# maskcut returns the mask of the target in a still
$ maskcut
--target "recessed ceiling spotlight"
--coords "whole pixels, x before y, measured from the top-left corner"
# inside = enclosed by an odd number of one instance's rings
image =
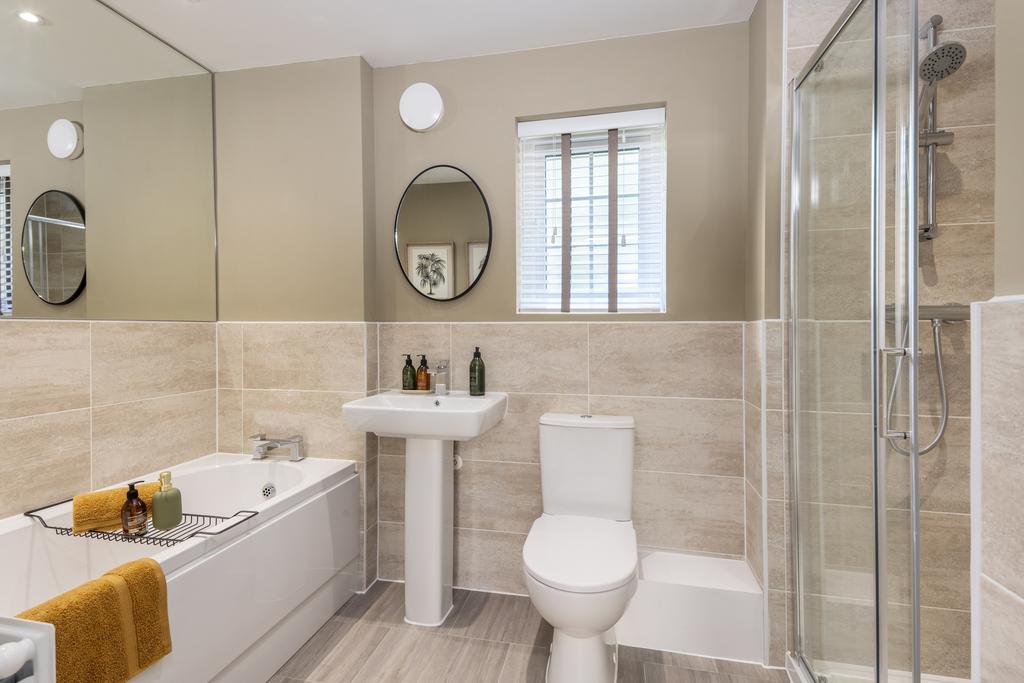
[[[17,16],[22,20],[28,23],[33,24],[38,24],[42,23],[42,17],[30,11],[25,10],[18,12]]]

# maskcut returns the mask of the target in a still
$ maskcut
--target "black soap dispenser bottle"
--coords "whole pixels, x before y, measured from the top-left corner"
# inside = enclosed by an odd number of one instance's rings
[[[472,359],[470,365],[469,375],[470,379],[470,396],[483,396],[485,393],[485,366],[481,356],[479,347],[475,347],[475,351]]]
[[[405,354],[406,357],[405,364],[402,370],[402,389],[407,391],[416,389],[416,371],[410,354]]]

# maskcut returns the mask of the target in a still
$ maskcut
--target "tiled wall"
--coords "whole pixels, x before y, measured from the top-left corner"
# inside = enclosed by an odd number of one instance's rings
[[[379,325],[380,389],[399,388],[403,353],[425,353],[431,363],[444,357],[451,360],[453,389],[467,388],[469,362],[474,346],[480,346],[487,366],[487,390],[510,392],[508,414],[496,428],[478,440],[456,444],[464,465],[456,474],[456,586],[525,594],[519,555],[532,521],[541,513],[538,420],[547,411],[632,415],[637,419],[633,520],[641,546],[740,558],[745,556],[743,424],[743,323],[383,323]],[[394,439],[381,439],[379,462],[380,578],[403,578],[404,443]]]
[[[772,666],[785,666],[784,656],[790,645],[788,607],[792,599],[789,545],[789,491],[786,455],[786,415],[784,411],[783,323],[778,320],[745,322],[744,347],[745,484],[746,554],[748,565],[765,591],[766,663]]]
[[[1024,680],[1024,659],[1020,656],[1024,629],[1024,542],[1019,521],[1024,491],[1024,458],[1021,447],[1024,430],[1024,353],[1020,344],[1024,334],[1024,297],[1008,298],[977,305],[973,322],[980,327],[980,362],[974,380],[979,383],[975,405],[981,409],[971,473],[981,479],[973,489],[981,494],[973,508],[975,533],[981,532],[976,557],[980,561],[974,574],[976,594],[980,592],[980,603],[972,606],[980,638],[979,668],[974,673],[982,683],[998,683]]]
[[[239,323],[223,322],[217,324],[218,390],[218,451],[231,453],[248,452],[247,437],[259,433],[282,437],[298,434],[304,437],[306,455],[310,457],[351,459],[357,461],[362,475],[364,514],[362,525],[365,563],[361,569],[365,586],[376,578],[376,506],[377,437],[347,429],[342,416],[342,404],[375,393],[377,388],[377,326],[373,323],[354,322],[350,323]]]
[[[216,448],[216,326],[211,323],[157,323],[0,320],[0,355],[3,359],[0,389],[0,518],[68,498],[78,493],[214,452]]]

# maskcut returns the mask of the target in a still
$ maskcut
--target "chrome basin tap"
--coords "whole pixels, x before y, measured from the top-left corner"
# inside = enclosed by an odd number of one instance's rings
[[[249,437],[249,443],[252,448],[253,460],[260,460],[268,458],[270,451],[277,449],[286,449],[289,454],[288,461],[297,462],[305,459],[302,435],[297,435],[286,438],[267,438],[266,434],[257,434]]]

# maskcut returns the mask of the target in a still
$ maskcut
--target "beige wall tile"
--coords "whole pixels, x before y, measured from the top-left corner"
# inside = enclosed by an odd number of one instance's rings
[[[768,571],[768,586],[774,590],[789,590],[789,523],[791,511],[788,504],[779,500],[768,500],[767,505],[767,529],[766,548]]]
[[[922,607],[921,614],[921,671],[936,675],[965,679],[970,679],[971,615],[969,611],[941,609]],[[909,646],[903,646],[898,649],[894,648],[893,659],[906,670],[910,660],[909,656],[903,656],[901,650],[909,652]],[[897,628],[904,634],[910,634],[909,625],[898,624]],[[899,607],[898,611],[901,616],[907,616],[905,607]]]
[[[766,592],[768,603],[768,626],[769,630],[768,641],[769,649],[767,661],[769,666],[778,667],[786,667],[785,655],[790,648],[788,638],[788,624],[790,609],[790,594],[786,592],[777,590],[770,590]]]
[[[608,396],[591,396],[590,411],[595,414],[632,416],[636,419],[634,468],[644,470],[730,476],[743,476],[743,404],[738,400],[673,399],[669,398],[631,398]]]
[[[994,269],[995,253],[994,240],[995,224],[983,224],[946,226],[940,225],[936,239],[919,243],[919,304],[924,305],[939,305],[951,302],[967,303],[987,300],[994,295]]]
[[[376,524],[367,530],[364,537],[364,587],[371,585],[378,576],[378,529]]]
[[[99,407],[93,410],[93,487],[101,487],[212,453],[216,450],[216,390],[204,391]]]
[[[970,399],[971,371],[970,352],[970,323],[959,323],[942,326],[942,339],[943,367],[948,395],[950,416],[971,417]],[[941,415],[941,404],[935,365],[935,355],[930,322],[924,322],[919,329],[919,342],[921,350],[919,415]]]
[[[786,500],[789,496],[789,472],[787,458],[787,438],[789,433],[788,416],[786,412],[779,410],[770,410],[765,412],[766,454],[765,494],[769,499]]]
[[[234,389],[219,389],[217,393],[217,407],[218,421],[217,425],[218,441],[217,451],[228,453],[245,453],[249,449],[246,439],[249,435],[243,433],[243,391]]]
[[[818,502],[866,507],[872,504],[872,483],[871,416],[860,414],[830,413],[805,413],[800,416],[803,441],[817,449],[820,456],[801,460],[799,471],[801,501],[807,503]]]
[[[366,391],[376,391],[379,387],[379,327],[377,323],[366,323]]]
[[[380,455],[377,460],[378,464],[379,491],[378,504],[379,520],[383,522],[404,523],[404,494],[405,490],[404,473],[404,456]]]
[[[90,489],[90,410],[82,409],[58,413],[0,421],[0,441],[5,445],[0,454],[0,517],[18,514],[27,510],[66,499]]]
[[[761,447],[762,411],[748,403],[744,403],[744,428],[743,432],[744,444],[744,475],[747,481],[753,485],[757,491],[762,491],[762,479],[763,473]]]
[[[216,329],[214,323],[93,322],[92,339],[93,405],[104,405],[216,388]]]
[[[379,579],[398,581],[404,580],[404,525],[400,523],[382,522],[378,526],[378,575]]]
[[[544,413],[553,412],[580,414],[588,412],[587,396],[544,394],[510,394],[508,398],[507,411],[501,422],[483,435],[473,440],[458,443],[458,453],[465,460],[480,460],[514,462],[539,462],[539,419]],[[593,397],[588,411],[598,414],[617,414],[598,397]]]
[[[401,389],[401,376],[405,354],[412,355],[414,366],[419,364],[418,354],[425,354],[431,367],[439,359],[449,359],[450,370],[454,364],[451,347],[451,326],[447,323],[426,323],[420,324],[380,323],[379,342],[380,354],[379,361],[380,389]],[[453,385],[453,389],[466,389],[466,387]]]
[[[267,324],[253,323],[244,325],[243,340],[245,389],[284,389],[365,392],[365,323],[329,323]]]
[[[870,231],[859,225],[852,226],[841,225],[836,229],[823,229],[810,232],[807,239],[809,272],[805,292],[810,308],[804,312],[805,317],[821,320],[868,320],[870,316]],[[845,222],[855,223],[860,219],[855,217]]]
[[[949,609],[970,610],[970,519],[968,515],[921,512],[921,602],[924,606]],[[889,510],[889,584],[891,600],[910,604],[911,561],[909,539],[910,520],[907,512]]]
[[[720,477],[668,474],[639,471],[634,474],[634,496],[633,503],[634,523],[639,545],[739,556],[744,555],[743,479],[738,477]]]
[[[785,327],[787,323],[777,320],[767,320],[765,324],[765,357],[764,361],[766,378],[766,408],[771,409],[783,409],[783,404],[786,378],[785,371]]]
[[[368,529],[376,525],[379,521],[378,503],[379,495],[379,458],[375,457],[364,462],[361,470],[363,487],[364,521],[364,528]]]
[[[380,454],[401,455],[405,455],[405,440],[401,438],[387,437],[379,437],[378,442],[378,451]],[[456,447],[457,449],[461,444],[457,442]]]
[[[919,458],[919,505],[923,511],[970,514],[970,420],[966,418],[950,418],[943,438],[934,449]],[[889,506],[904,509],[909,508],[909,471],[904,459],[889,459],[888,478]],[[922,438],[930,440],[937,432],[939,419],[934,417],[921,417],[918,422]]]
[[[743,379],[744,387],[743,398],[752,405],[760,407],[762,402],[761,395],[762,356],[761,349],[764,326],[762,320],[744,323],[743,356]]]
[[[745,520],[745,555],[747,563],[759,583],[764,587],[764,547],[762,499],[755,489],[747,482],[744,487],[745,502],[744,506]]]
[[[523,534],[467,529],[456,529],[455,540],[455,585],[459,587],[526,595],[522,564],[522,549],[527,534]]]
[[[364,433],[352,431],[345,425],[342,414],[342,406],[345,402],[363,397],[362,391],[353,393],[306,391],[245,390],[243,398],[243,432],[246,436],[258,433],[284,437],[298,434],[304,438],[306,455],[310,457],[351,459],[359,461],[364,460],[365,440]]]
[[[1024,680],[1024,659],[1020,655],[1021,634],[1024,633],[1024,599],[996,584],[983,575],[981,585],[981,612],[982,617],[981,648],[981,683],[999,683]]]
[[[820,322],[808,331],[808,339],[801,339],[801,348],[806,358],[806,367],[815,367],[817,371],[813,378],[805,378],[801,387],[801,398],[806,400],[807,409],[846,412],[871,413],[871,349],[870,326],[868,322],[829,322]]]
[[[943,29],[951,30],[959,28],[993,26],[996,22],[994,0],[972,0],[968,3],[961,0],[919,0],[919,16],[923,18],[936,14],[940,14],[944,17]],[[945,36],[944,31],[941,36]]]
[[[217,324],[218,372],[218,389],[239,389],[244,388],[243,379],[243,347],[242,343],[243,329],[243,324],[221,322]]]
[[[515,463],[497,463],[481,461],[464,461],[462,468],[455,472],[455,527],[527,533],[533,522],[542,512],[540,465]]]
[[[843,0],[789,0],[787,29],[788,27],[787,44],[791,47],[817,46],[826,36],[831,27],[838,19],[848,4]]]
[[[88,407],[90,399],[89,342],[89,323],[2,321],[0,325],[0,355],[4,360],[4,370],[0,375],[0,419]]]
[[[667,396],[695,398],[742,398],[742,325],[738,323],[671,323],[655,324],[595,323],[590,326],[590,353],[591,393],[600,395]]]
[[[975,127],[950,128],[956,134],[953,145],[940,148],[936,155],[936,213],[942,223],[977,223],[994,221],[995,153],[995,126],[979,126]]]
[[[487,390],[532,393],[584,394],[588,392],[587,364],[587,342],[588,326],[584,323],[523,323],[519,324],[452,324],[452,373],[453,387],[460,390],[468,387],[468,371],[475,347],[479,346],[486,366],[486,386]]]
[[[982,518],[982,570],[990,578],[1019,595],[1024,595],[1024,537],[1021,533],[1021,493],[1024,489],[1024,463],[1021,456],[1021,431],[1024,424],[1024,402],[1021,398],[1024,387],[1024,347],[1020,344],[1024,335],[1024,302],[988,303],[982,306],[981,410]]]

